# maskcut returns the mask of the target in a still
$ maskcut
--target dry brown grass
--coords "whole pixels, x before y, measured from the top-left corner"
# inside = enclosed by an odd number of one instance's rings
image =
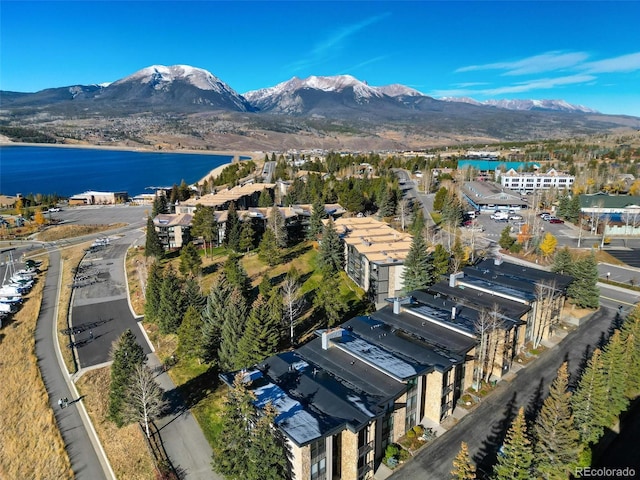
[[[111,464],[117,478],[132,480],[146,480],[154,478],[155,469],[150,455],[145,445],[144,436],[137,424],[119,428],[107,419],[109,387],[110,381],[110,367],[85,372],[76,385],[83,398],[84,404]]]
[[[20,311],[15,314],[13,320],[0,332],[0,378],[2,378],[2,395],[0,395],[0,444],[2,452],[0,456],[0,478],[15,479],[62,479],[73,478],[70,462],[60,433],[57,427],[53,411],[49,405],[47,393],[38,368],[35,352],[35,329],[42,299],[42,293],[45,281],[42,274]],[[44,260],[42,267],[43,272],[47,267],[48,260]]]
[[[90,225],[62,225],[49,227],[41,232],[37,235],[37,240],[48,242],[97,233],[109,230],[126,226],[126,223],[119,223],[107,225],[102,224]]]

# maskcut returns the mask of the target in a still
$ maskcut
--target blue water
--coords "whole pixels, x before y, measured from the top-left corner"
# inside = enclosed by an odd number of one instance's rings
[[[92,190],[97,191],[123,191],[132,196],[142,193],[152,193],[147,187],[164,187],[179,183],[183,180],[189,184],[197,182],[213,169],[232,160],[232,156],[219,155],[124,151],[57,147],[3,146],[0,150],[0,194],[13,195],[20,193],[26,196],[30,193],[56,194],[66,197]]]

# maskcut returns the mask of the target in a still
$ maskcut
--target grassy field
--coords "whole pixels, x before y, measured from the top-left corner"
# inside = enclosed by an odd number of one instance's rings
[[[80,394],[84,396],[83,401],[117,478],[131,480],[144,480],[153,479],[155,475],[155,469],[150,455],[145,445],[144,435],[137,424],[130,425],[120,428],[106,418],[107,413],[110,378],[110,368],[106,367],[85,373],[76,384]]]
[[[0,333],[0,375],[2,379],[2,394],[0,398],[0,478],[13,479],[69,479],[74,477],[61,435],[56,425],[53,411],[48,402],[48,396],[38,368],[35,352],[35,329],[42,299],[42,293],[45,281],[43,272],[21,308]],[[41,266],[44,273],[48,264],[46,259]]]
[[[227,388],[219,382],[216,370],[194,360],[181,360],[167,372],[182,394],[209,442],[213,444],[217,433],[221,427],[220,413]],[[313,330],[320,326],[319,319],[315,317],[312,305],[313,292],[323,281],[317,265],[318,252],[315,244],[304,242],[287,250],[284,260],[278,265],[271,267],[262,262],[255,253],[250,253],[243,256],[241,261],[254,287],[258,286],[266,274],[277,285],[291,268],[295,267],[303,280],[301,291],[307,298],[308,309],[299,320],[299,338],[303,339],[312,334]],[[127,269],[129,288],[132,295],[132,302],[137,313],[142,313],[144,309],[144,302],[140,300],[142,296],[141,265],[146,262],[142,250],[130,250],[127,256]],[[144,326],[156,350],[158,356],[162,362],[175,354],[177,343],[177,335],[160,335],[156,325],[145,322]],[[223,248],[216,248],[211,258],[203,257],[203,274],[200,281],[203,292],[208,292],[222,266],[228,257],[228,252]],[[340,294],[345,303],[352,309],[358,309],[365,292],[360,289],[342,271],[341,276]],[[170,265],[178,272],[179,258],[174,254],[170,258],[162,260],[164,266]]]
[[[48,242],[92,234],[126,226],[128,224],[122,223],[118,224],[103,225],[101,224],[93,225],[62,225],[49,227],[37,234],[37,240]]]

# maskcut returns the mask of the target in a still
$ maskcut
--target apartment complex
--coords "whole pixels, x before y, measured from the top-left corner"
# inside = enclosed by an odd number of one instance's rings
[[[198,204],[220,210],[227,210],[232,202],[235,203],[237,209],[246,209],[250,207],[254,207],[258,205],[258,199],[263,190],[269,190],[272,194],[276,184],[258,183],[251,183],[222,190],[216,193],[209,194],[198,197],[193,197],[176,205],[176,213],[184,213],[193,214]]]
[[[548,190],[553,188],[561,190],[567,190],[572,188],[575,180],[575,176],[559,172],[554,169],[552,169],[545,173],[535,172],[519,172],[512,168],[507,171],[498,173],[501,185],[504,187],[523,194],[531,193],[540,190]]]
[[[290,462],[290,477],[295,480],[324,479],[365,480],[372,477],[388,445],[397,441],[417,424],[435,426],[452,414],[462,393],[473,384],[478,363],[476,358],[481,344],[476,326],[478,318],[489,313],[497,319],[493,343],[495,354],[489,366],[489,378],[497,380],[510,370],[520,347],[544,325],[543,334],[548,336],[557,322],[569,277],[498,261],[484,260],[425,291],[411,291],[407,297],[389,299],[387,306],[370,315],[352,318],[337,328],[317,331],[314,339],[295,350],[277,354],[246,370],[221,374],[221,379],[231,385],[236,374],[241,374],[255,395],[257,409],[272,403],[277,413],[275,423],[284,436]],[[538,283],[546,286],[539,293]]]
[[[376,304],[384,302],[386,298],[398,296],[402,293],[404,286],[403,274],[404,270],[404,261],[411,247],[412,236],[408,234],[397,231],[384,222],[368,217],[355,217],[347,218],[343,217],[335,221],[336,229],[345,244],[345,270],[351,279],[368,293]]]
[[[190,232],[192,220],[192,215],[188,214],[159,214],[153,219],[153,223],[161,243],[165,249],[169,249],[180,248],[191,240]]]

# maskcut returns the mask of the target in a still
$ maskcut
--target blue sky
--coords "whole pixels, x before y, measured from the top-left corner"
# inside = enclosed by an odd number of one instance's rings
[[[242,1],[95,1],[41,2],[0,0],[0,90],[31,92],[44,88],[115,81],[147,66],[184,64],[206,69],[240,93],[276,85],[293,77],[349,74],[374,86],[401,83],[435,97],[468,96],[480,101],[491,99],[561,99],[608,113],[640,116],[640,2],[553,1],[443,2],[417,1],[402,2]]]

